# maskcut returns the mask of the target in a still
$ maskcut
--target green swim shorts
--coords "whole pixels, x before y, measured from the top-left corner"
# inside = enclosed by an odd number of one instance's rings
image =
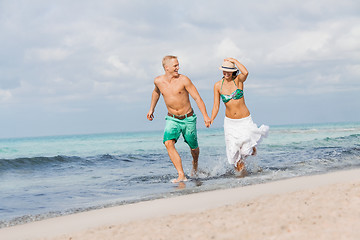
[[[195,149],[199,147],[198,146],[196,124],[197,117],[196,116],[194,112],[193,116],[189,117],[186,118],[181,120],[173,117],[167,116],[165,117],[166,123],[164,131],[164,135],[163,142],[164,143],[169,140],[175,140],[176,143],[179,138],[181,133],[183,135],[184,141],[188,144],[191,149]]]

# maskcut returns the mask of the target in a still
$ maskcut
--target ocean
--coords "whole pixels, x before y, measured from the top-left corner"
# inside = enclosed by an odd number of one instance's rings
[[[240,178],[226,159],[223,129],[198,129],[198,138],[200,147],[199,168],[199,175],[185,183],[173,184],[169,181],[178,175],[168,156],[162,141],[162,131],[61,136],[25,138],[0,139],[0,227],[4,227],[89,210],[149,200],[218,189],[230,188],[261,183],[300,176],[317,174],[360,167],[360,122],[355,123],[338,123],[270,126],[269,136],[262,141],[258,148],[257,155],[246,159],[247,177]],[[192,167],[192,158],[188,147],[181,137],[176,146],[182,158],[185,172],[189,177]]]

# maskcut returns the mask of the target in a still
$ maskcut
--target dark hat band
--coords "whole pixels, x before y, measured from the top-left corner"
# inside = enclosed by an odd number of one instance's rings
[[[223,65],[222,68],[232,70],[238,70],[236,68],[224,67]]]

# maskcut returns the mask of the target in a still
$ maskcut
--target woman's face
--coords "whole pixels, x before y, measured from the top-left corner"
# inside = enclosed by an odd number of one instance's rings
[[[223,76],[224,74],[225,79],[231,79],[233,74],[233,72],[231,72],[223,71]]]

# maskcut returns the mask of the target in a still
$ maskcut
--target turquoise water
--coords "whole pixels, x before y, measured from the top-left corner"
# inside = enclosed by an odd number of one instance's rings
[[[240,179],[226,160],[223,129],[203,129],[198,132],[200,151],[199,167],[201,171],[198,177],[192,179],[184,184],[173,184],[169,181],[176,177],[176,172],[162,143],[162,131],[150,132],[100,134],[9,139],[0,139],[0,226],[7,226],[55,216],[104,207],[128,203],[216,189],[236,187],[298,176],[315,174],[344,169],[360,167],[360,123],[333,123],[329,124],[270,126],[270,132],[258,148],[257,156],[248,158],[246,164],[249,175]],[[182,158],[185,172],[189,175],[192,167],[192,160],[188,147],[181,138],[176,145]]]

